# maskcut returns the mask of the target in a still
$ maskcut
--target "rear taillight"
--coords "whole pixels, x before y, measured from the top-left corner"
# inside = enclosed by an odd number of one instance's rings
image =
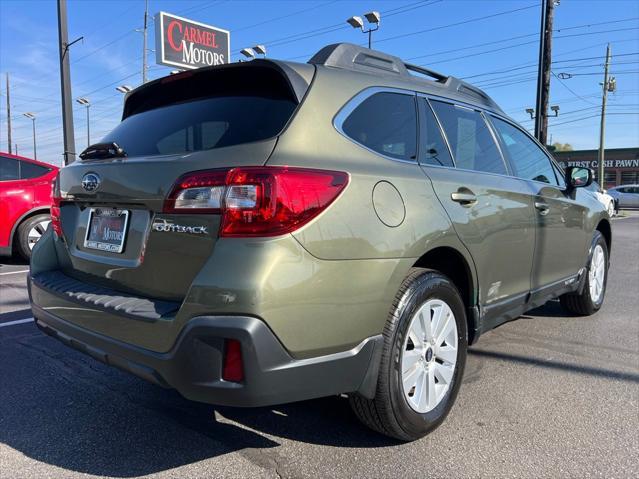
[[[164,205],[164,213],[218,213],[222,215],[220,236],[275,236],[291,232],[301,227],[319,214],[335,200],[348,183],[348,176],[345,172],[283,167],[246,167],[227,170],[216,170],[193,172],[185,175],[176,182]]]
[[[242,382],[244,378],[243,367],[243,362],[241,348],[241,344],[238,340],[232,339],[226,339],[225,343],[224,360],[223,364],[222,379],[226,381],[238,382]]]
[[[179,179],[173,187],[171,192],[165,201],[163,211],[167,213],[192,212],[197,213],[220,213],[221,209],[222,197],[225,190],[225,182],[228,174],[228,170],[212,170],[208,171],[198,171],[186,174]]]
[[[50,210],[51,221],[51,225],[55,235],[58,237],[62,237],[62,229],[60,219],[60,208],[61,200],[59,188],[59,172],[52,184],[52,202]]]

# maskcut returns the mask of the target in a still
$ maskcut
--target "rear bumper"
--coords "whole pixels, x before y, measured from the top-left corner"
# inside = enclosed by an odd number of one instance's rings
[[[46,333],[68,345],[102,362],[119,368],[161,386],[174,388],[188,399],[219,405],[252,407],[278,404],[344,393],[357,392],[371,398],[374,394],[382,340],[381,336],[370,337],[351,350],[313,358],[298,360],[292,358],[264,322],[254,317],[234,316],[204,316],[191,319],[183,329],[172,349],[165,353],[159,353],[131,345],[70,323],[33,304],[32,307],[37,326]],[[245,380],[241,383],[228,382],[221,379],[225,339],[238,339],[241,344]]]

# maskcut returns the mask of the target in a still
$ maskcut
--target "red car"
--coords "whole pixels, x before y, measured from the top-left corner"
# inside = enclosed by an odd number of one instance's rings
[[[0,255],[10,255],[15,251],[19,252],[25,259],[29,259],[32,248],[47,228],[50,221],[50,215],[52,184],[58,172],[58,167],[45,163],[6,153],[0,152]]]

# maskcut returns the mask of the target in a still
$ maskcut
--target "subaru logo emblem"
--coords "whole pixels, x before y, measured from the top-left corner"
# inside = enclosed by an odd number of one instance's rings
[[[81,183],[82,186],[85,191],[90,192],[97,190],[100,184],[100,179],[98,175],[94,173],[88,173],[83,176]]]

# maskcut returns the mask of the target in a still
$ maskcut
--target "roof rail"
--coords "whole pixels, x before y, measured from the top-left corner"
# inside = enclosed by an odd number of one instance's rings
[[[437,72],[426,68],[411,64],[405,63],[405,66],[407,70],[426,75],[436,79],[438,81],[445,82],[450,77]]]
[[[455,77],[446,75],[423,67],[406,63],[398,57],[349,43],[338,43],[326,46],[317,52],[308,62],[310,64],[319,65],[377,74],[385,74],[403,77],[409,77],[413,80],[423,80],[411,73],[416,73],[430,77],[449,91],[473,98],[476,101],[486,104],[495,109],[499,109],[495,102],[484,92],[480,89]]]

